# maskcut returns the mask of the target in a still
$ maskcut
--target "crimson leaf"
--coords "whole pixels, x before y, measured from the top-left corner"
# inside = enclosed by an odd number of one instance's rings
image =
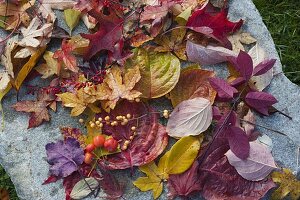
[[[202,186],[202,194],[205,199],[224,200],[222,199],[233,200],[241,199],[246,200],[257,200],[261,198],[272,188],[276,186],[272,180],[268,179],[260,181],[255,182],[246,180],[239,175],[233,166],[230,165],[225,155],[224,155],[229,149],[228,141],[224,138],[216,138],[216,139],[211,146],[208,151],[208,155],[204,161],[200,163],[199,172],[200,175],[199,180]]]
[[[209,81],[211,85],[217,92],[219,98],[226,100],[231,100],[233,97],[234,93],[235,93],[239,92],[233,87],[228,84],[225,80],[218,78],[212,77],[214,78],[209,78]]]
[[[104,171],[103,170],[101,174],[102,174],[100,183],[101,189],[107,194],[106,199],[112,199],[110,200],[119,199],[123,196],[124,190],[125,189],[123,185],[121,185],[115,177],[110,171],[106,170]]]
[[[248,138],[246,134],[241,128],[233,126],[230,126],[230,127],[226,129],[226,134],[229,144],[231,151],[239,158],[244,160],[245,159],[249,156],[250,148],[250,144]]]
[[[265,115],[269,115],[268,110],[269,106],[270,107],[277,102],[276,98],[270,94],[263,92],[250,92],[246,95],[245,100],[245,102],[252,108],[254,109],[258,112]]]
[[[169,196],[173,199],[177,196],[182,196],[186,197],[192,193],[196,191],[202,190],[201,189],[201,185],[199,180],[199,176],[198,169],[199,165],[198,161],[195,161],[194,163],[188,170],[181,174],[171,175],[169,176],[168,183],[169,194],[167,195]]]
[[[72,138],[68,138],[65,142],[61,140],[55,143],[50,143],[46,145],[47,156],[47,160],[50,165],[51,165],[50,169],[50,173],[53,175],[61,177],[66,177],[68,176],[75,171],[77,171],[80,164],[82,164],[84,159],[84,152],[82,148],[80,148],[80,145],[78,141]]]
[[[247,81],[252,77],[253,69],[253,61],[250,55],[247,53],[243,51],[240,51],[237,57],[238,58],[235,58],[231,57],[230,60],[235,68],[246,81]]]
[[[228,9],[224,9],[220,12],[215,15],[210,15],[207,11],[207,6],[203,8],[195,11],[189,18],[186,25],[188,28],[201,33],[209,37],[211,37],[224,44],[227,46],[231,46],[230,43],[227,38],[227,35],[236,31],[239,30],[243,23],[243,19],[238,22],[231,22],[227,19]]]
[[[257,65],[254,69],[253,74],[254,76],[258,76],[263,74],[270,70],[274,65],[276,61],[276,59],[269,59],[271,60],[267,60],[263,61]]]

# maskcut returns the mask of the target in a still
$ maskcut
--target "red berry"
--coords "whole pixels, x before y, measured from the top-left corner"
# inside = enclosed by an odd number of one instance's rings
[[[92,163],[93,155],[94,154],[89,153],[88,151],[86,154],[85,152],[84,162],[87,164],[91,164]]]
[[[118,144],[117,140],[114,139],[114,138],[111,138],[107,139],[104,143],[104,148],[110,152],[112,152],[116,151],[116,150],[118,146]]]
[[[88,144],[85,149],[86,151],[87,152],[91,152],[96,148],[94,144]]]
[[[97,135],[99,136],[95,136],[93,139],[93,142],[94,146],[99,147],[103,147],[103,146],[105,142],[105,137],[102,135]]]

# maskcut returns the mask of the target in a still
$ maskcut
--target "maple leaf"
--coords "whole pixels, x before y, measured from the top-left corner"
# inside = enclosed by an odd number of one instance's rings
[[[241,177],[237,172],[234,167],[230,165],[225,155],[224,154],[229,150],[229,146],[227,140],[221,138],[217,138],[212,144],[207,152],[207,156],[199,166],[199,173],[200,175],[199,180],[202,186],[202,194],[205,199],[210,199],[221,200],[225,199],[230,200],[238,199],[251,200],[257,200],[262,198],[271,188],[276,187],[272,180],[268,179],[260,181],[252,182],[254,181],[249,181]]]
[[[271,198],[275,200],[278,200],[283,199],[287,196],[289,195],[290,196],[292,200],[298,200],[300,197],[300,181],[298,180],[297,179],[289,169],[283,168],[283,171],[281,172],[273,172],[271,176],[274,182],[279,184],[280,185],[272,194]]]
[[[183,42],[186,32],[186,30],[182,28],[178,29],[176,29],[172,31],[170,35],[161,35],[156,38],[155,38],[154,42],[161,46],[157,47],[156,48],[155,46],[154,51],[161,52],[168,52],[168,51],[172,52],[179,58],[183,60],[185,60],[187,59],[185,53],[186,46],[184,42]]]
[[[111,119],[115,119],[118,116],[122,115],[126,116],[129,112],[133,118],[145,116],[138,120],[138,125],[137,123],[137,119],[130,120],[126,126],[111,126],[104,124],[103,131],[108,135],[112,135],[116,140],[120,140],[120,146],[124,145],[124,141],[129,139],[132,134],[131,126],[137,127],[137,134],[134,138],[131,143],[126,150],[116,154],[108,156],[106,160],[99,160],[102,164],[110,169],[124,169],[129,168],[135,166],[139,166],[144,165],[154,160],[157,156],[161,154],[165,148],[168,142],[168,136],[164,126],[160,125],[158,122],[158,118],[157,114],[151,113],[151,109],[143,103],[131,103],[126,100],[117,105],[116,108],[109,113],[102,112],[95,117],[101,117],[103,118],[108,115]]]
[[[74,93],[68,92],[60,94],[57,94],[58,97],[60,97],[65,107],[70,107],[72,108],[71,112],[71,116],[77,116],[84,112],[88,105],[96,101],[96,99],[92,96],[86,93],[83,88],[80,89],[75,91]]]
[[[98,14],[95,12],[89,12],[92,16],[96,18],[99,22],[101,24],[99,29],[96,33],[92,34],[81,34],[82,37],[90,40],[90,42],[86,53],[84,57],[87,60],[91,58],[93,56],[98,52],[102,50],[107,50],[111,52],[114,52],[114,47],[117,42],[122,38],[123,20],[124,19],[117,19],[114,21],[109,21],[103,17],[104,16]]]
[[[67,138],[65,142],[61,140],[55,143],[50,143],[46,145],[47,156],[47,160],[50,165],[51,165],[50,169],[50,173],[57,176],[62,177],[66,177],[78,170],[79,165],[83,163],[84,157],[84,152],[79,143],[76,139],[71,138]]]
[[[46,62],[46,64],[42,64],[35,68],[41,75],[42,73],[42,78],[44,78],[44,79],[56,74],[57,76],[59,73],[58,68],[59,70],[59,65],[56,59],[53,58],[54,53],[49,51],[46,51],[43,56],[43,57]]]
[[[200,191],[201,190],[201,186],[199,178],[200,174],[198,172],[199,164],[196,160],[191,167],[186,171],[182,174],[170,175],[168,181],[168,190],[169,188],[168,197],[169,195],[172,199],[178,196],[183,196],[187,197],[188,196],[192,193],[196,191]]]
[[[243,24],[243,20],[239,20],[241,21],[235,23],[231,22],[227,19],[228,9],[222,9],[222,11],[213,16],[208,13],[207,10],[207,6],[203,8],[195,11],[189,18],[186,25],[189,29],[199,32],[209,37],[211,37],[215,39],[224,45],[230,47],[231,45],[228,39],[227,38],[228,34],[233,33],[239,29],[242,25]]]
[[[121,99],[133,100],[142,94],[138,91],[133,89],[135,85],[141,78],[140,72],[138,67],[136,66],[132,68],[125,68],[125,72],[122,72],[121,68],[117,66],[113,66],[110,70],[106,75],[104,80],[102,84],[98,85],[95,90],[90,90],[90,94],[95,96],[96,100],[105,100],[102,105],[105,110],[114,109],[118,101]]]
[[[38,16],[34,17],[27,28],[22,27],[21,30],[23,37],[18,43],[20,45],[26,47],[33,47],[35,48],[39,46],[40,45],[45,46],[51,36],[53,25],[52,23],[42,23],[42,22]]]
[[[49,94],[50,95],[45,94],[45,92],[39,92],[36,101],[31,101],[29,100],[17,102],[16,104],[12,106],[16,111],[21,111],[30,113],[28,128],[31,128],[36,127],[43,123],[44,121],[48,121],[50,120],[50,116],[47,108],[54,100],[55,99],[53,95]]]
[[[72,53],[72,52],[75,48],[73,45],[66,40],[65,39],[62,41],[61,50],[56,50],[53,56],[54,59],[55,57],[58,61],[58,71],[60,71],[62,67],[62,63],[64,63],[64,66],[70,70],[74,72],[78,72],[77,62],[76,58]]]

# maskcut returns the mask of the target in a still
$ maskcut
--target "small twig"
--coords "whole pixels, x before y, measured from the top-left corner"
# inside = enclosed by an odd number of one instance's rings
[[[291,120],[292,120],[294,119],[290,116],[275,108],[277,110],[275,111],[282,115],[290,119]]]
[[[239,119],[242,121],[252,125],[260,127],[273,132],[286,136],[288,135],[280,131],[269,128],[262,125],[256,124],[246,120],[242,119]]]

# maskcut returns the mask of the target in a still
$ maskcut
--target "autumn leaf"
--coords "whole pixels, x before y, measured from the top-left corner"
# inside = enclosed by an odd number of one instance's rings
[[[66,9],[65,11],[64,9],[64,14],[66,23],[70,29],[70,34],[72,31],[77,25],[79,23],[80,17],[81,12],[77,10],[73,9]]]
[[[72,108],[71,112],[71,116],[77,116],[83,113],[86,108],[87,108],[88,104],[92,103],[96,101],[97,100],[85,92],[83,88],[80,89],[75,91],[75,93],[67,92],[61,94],[57,94],[58,97],[60,97],[65,107],[70,107]]]
[[[59,65],[57,60],[53,58],[54,53],[49,51],[46,51],[43,56],[43,57],[46,62],[46,64],[42,64],[35,68],[41,75],[42,73],[42,78],[44,78],[44,79],[56,74],[57,76],[59,73],[58,68],[59,70]]]
[[[54,96],[50,94],[46,94],[43,92],[39,92],[36,101],[31,101],[29,100],[17,102],[16,104],[12,106],[16,111],[20,111],[30,113],[28,128],[31,128],[36,127],[43,123],[45,121],[49,121],[50,119],[50,115],[49,115],[47,107],[55,100]]]
[[[72,54],[73,49],[74,51],[74,47],[72,44],[68,43],[68,41],[64,39],[62,42],[61,49],[55,51],[53,58],[57,59],[59,64],[58,70],[59,72],[62,67],[62,62],[66,68],[74,72],[78,72],[78,69],[76,57]]]
[[[172,31],[170,35],[165,35],[167,34],[161,35],[155,38],[154,42],[161,46],[157,47],[156,48],[155,46],[154,51],[161,52],[170,52],[174,53],[177,57],[183,60],[186,60],[185,50],[186,46],[184,40],[183,42],[186,32],[187,31],[183,28],[179,28]]]
[[[211,37],[215,39],[221,43],[226,46],[231,46],[230,43],[227,38],[228,34],[236,32],[242,25],[243,24],[243,20],[236,22],[232,22],[227,19],[228,9],[222,9],[222,11],[213,15],[209,14],[207,7],[207,6],[203,8],[195,11],[189,18],[187,23],[186,26],[190,29],[203,34],[209,37]]]
[[[113,66],[107,74],[103,82],[107,85],[110,89],[108,93],[108,97],[104,107],[105,109],[107,108],[114,109],[119,99],[122,99],[133,100],[141,95],[140,91],[134,90],[134,88],[136,84],[141,78],[140,72],[138,67],[128,68],[127,68],[125,72],[121,71],[120,67],[116,66]]]
[[[264,115],[269,115],[268,109],[274,104],[278,102],[277,101],[275,97],[265,92],[248,92],[245,98],[245,102],[252,108],[256,110],[258,112]]]
[[[186,100],[177,105],[172,112],[167,124],[167,130],[169,135],[173,137],[182,137],[192,135],[198,135],[207,130],[207,128],[211,125],[212,119],[212,108],[211,103],[209,100],[199,97],[197,98]]]
[[[298,180],[297,179],[289,169],[283,168],[283,171],[281,172],[273,172],[271,176],[274,182],[279,184],[279,186],[272,194],[271,198],[275,200],[278,200],[283,199],[289,195],[292,200],[298,200],[300,197],[300,181]]]
[[[252,76],[253,72],[253,61],[250,55],[244,51],[240,51],[237,57],[235,58],[230,58],[230,62],[232,63],[234,68],[239,72],[240,76],[244,78],[247,82]]]
[[[209,78],[209,81],[212,87],[213,88],[215,89],[217,93],[219,98],[223,100],[229,100],[233,99],[234,95],[234,94],[238,92],[235,88],[231,86],[224,80],[219,78],[213,77],[214,78]]]
[[[179,59],[174,56],[170,53],[155,53],[141,49],[137,49],[134,56],[126,65],[138,66],[141,74],[141,79],[136,86],[135,89],[142,93],[141,97],[148,98],[157,98],[162,96],[166,94],[172,90],[178,82],[180,73],[180,63]]]
[[[215,91],[212,87],[209,82],[209,78],[215,76],[215,72],[206,70],[191,68],[193,67],[188,67],[181,71],[179,80],[174,89],[170,92],[170,96],[169,97],[171,100],[173,107],[175,107],[180,103],[185,100],[192,99],[198,97],[206,98],[206,99],[210,100],[211,103],[213,103],[216,96],[216,92]]]
[[[232,46],[232,50],[237,53],[241,52],[240,51],[240,50],[245,51],[243,44],[244,44],[248,45],[256,42],[257,40],[250,35],[250,33],[242,32],[237,32],[234,34],[229,36],[228,39],[231,42]]]

